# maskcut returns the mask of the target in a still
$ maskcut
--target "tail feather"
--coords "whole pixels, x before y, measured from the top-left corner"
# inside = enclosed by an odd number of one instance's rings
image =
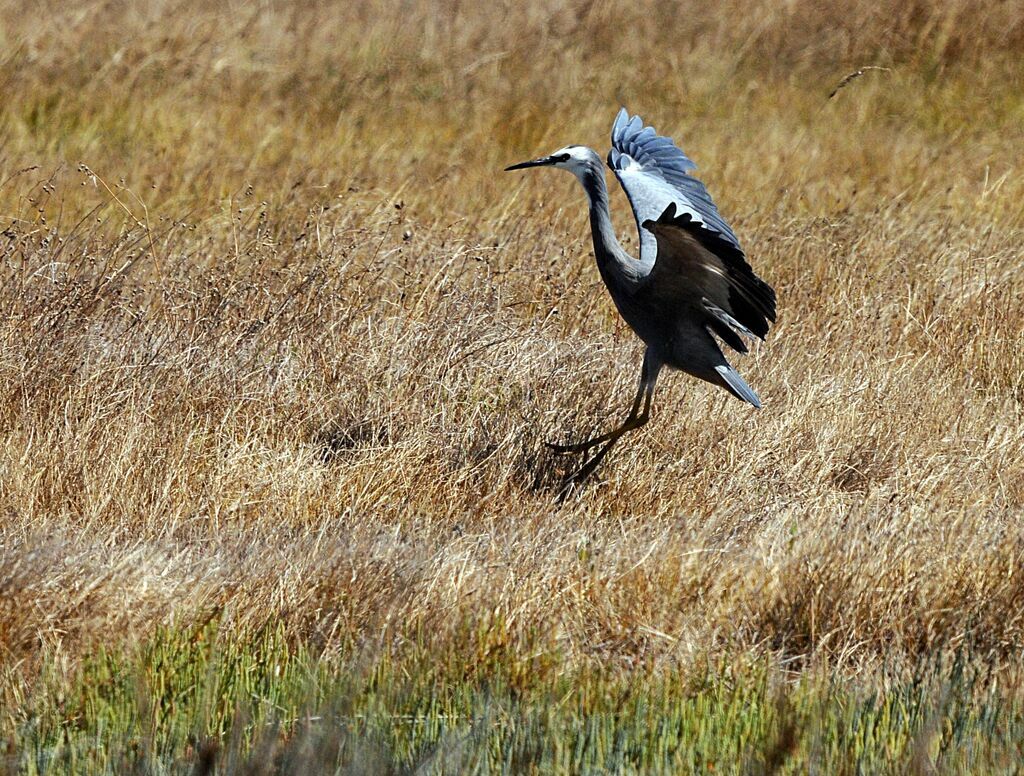
[[[757,395],[744,380],[735,369],[727,364],[723,364],[715,367],[716,372],[720,375],[723,380],[725,385],[735,396],[759,409],[761,408],[761,402]]]

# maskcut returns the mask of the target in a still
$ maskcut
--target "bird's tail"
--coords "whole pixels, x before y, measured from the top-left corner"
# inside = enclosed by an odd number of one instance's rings
[[[725,387],[738,398],[749,403],[760,410],[761,406],[760,399],[734,368],[727,364],[723,364],[715,367],[716,371],[723,380],[723,386]]]

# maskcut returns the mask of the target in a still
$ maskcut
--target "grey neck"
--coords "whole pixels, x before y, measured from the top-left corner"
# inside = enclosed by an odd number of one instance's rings
[[[595,153],[596,164],[589,165],[583,170],[576,173],[589,200],[589,213],[596,260],[604,281],[609,286],[629,286],[641,279],[641,268],[639,263],[622,248],[615,234],[610,215],[608,192],[603,165]]]

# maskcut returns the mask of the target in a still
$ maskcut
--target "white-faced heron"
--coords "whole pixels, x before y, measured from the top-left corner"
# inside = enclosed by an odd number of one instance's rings
[[[577,176],[588,198],[591,228],[598,269],[621,316],[646,345],[639,387],[627,419],[617,429],[574,445],[548,445],[558,453],[580,452],[604,445],[565,482],[566,489],[590,476],[620,436],[647,423],[655,384],[662,367],[667,365],[721,387],[759,409],[759,397],[727,361],[715,337],[742,354],[748,352],[741,335],[763,339],[776,315],[776,296],[773,289],[753,273],[734,233],[720,215],[704,185],[689,173],[696,165],[669,139],[621,109],[614,123],[608,163],[629,198],[640,233],[640,257],[636,260],[621,247],[612,228],[604,168],[600,156],[587,146],[571,145],[539,159],[510,166],[507,171],[548,165],[567,170]]]

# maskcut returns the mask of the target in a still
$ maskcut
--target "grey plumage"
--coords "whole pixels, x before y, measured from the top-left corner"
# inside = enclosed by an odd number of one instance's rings
[[[688,212],[698,221],[738,248],[739,242],[729,226],[722,218],[702,182],[687,173],[697,167],[675,144],[670,138],[659,136],[652,127],[645,127],[639,116],[630,117],[624,108],[619,111],[612,129],[612,148],[609,154],[608,162],[626,193],[632,206],[641,238],[641,263],[648,266],[653,264],[656,252],[651,233],[641,228],[644,220],[656,220],[670,203],[675,203],[679,213]]]
[[[762,405],[757,395],[728,363],[715,337],[740,353],[748,352],[741,336],[764,338],[776,317],[776,292],[753,272],[733,231],[720,215],[704,184],[688,173],[696,166],[669,138],[661,136],[622,109],[614,122],[608,163],[628,196],[640,235],[640,258],[634,259],[619,244],[611,224],[604,166],[596,151],[582,146],[568,146],[546,157],[505,168],[510,170],[538,166],[554,166],[574,172],[587,194],[597,267],[621,316],[647,346],[639,386],[630,414],[618,429],[574,446],[549,445],[558,452],[577,452],[603,445],[566,483],[567,487],[586,478],[623,434],[647,422],[655,383],[663,365],[675,368],[723,388],[757,408]]]

